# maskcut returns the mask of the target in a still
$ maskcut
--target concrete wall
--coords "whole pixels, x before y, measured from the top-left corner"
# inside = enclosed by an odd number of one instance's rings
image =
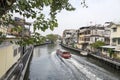
[[[82,45],[81,44],[77,44],[77,48],[82,49]]]
[[[113,29],[111,29],[111,38],[113,38],[120,37],[120,25],[112,25],[111,28],[118,28],[117,29],[117,31],[115,32],[113,32]]]
[[[94,36],[96,37],[90,37],[90,42],[88,43],[92,44],[90,43],[95,43],[96,41],[100,41],[104,42],[105,40],[105,38],[104,37],[100,37]]]
[[[1,33],[5,34],[7,33],[7,29],[4,25],[4,28],[3,25],[0,25],[0,32],[3,32]]]
[[[4,46],[0,47],[0,78],[11,68],[13,64],[15,64],[20,57],[20,52],[18,52],[18,50],[19,46],[12,44],[11,44]],[[17,50],[17,52],[15,55],[14,50]]]
[[[120,38],[120,25],[112,25],[111,28],[111,33],[110,40],[110,44],[113,45],[113,44],[117,46],[120,45],[119,43],[118,45],[118,40],[115,40],[117,41],[113,43],[112,40],[114,38],[118,38],[116,39]],[[115,33],[113,30],[115,27],[117,30]]]
[[[120,51],[116,56],[119,60],[120,58]]]

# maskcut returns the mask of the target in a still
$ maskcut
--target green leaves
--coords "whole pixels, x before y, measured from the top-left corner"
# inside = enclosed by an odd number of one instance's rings
[[[0,45],[6,38],[6,37],[1,31],[0,34]]]
[[[45,5],[48,6],[49,3],[48,0],[44,0]]]
[[[92,47],[97,49],[101,46],[104,46],[106,44],[104,42],[100,41],[96,41],[96,42],[91,44]]]
[[[34,23],[33,26],[34,24],[34,33],[35,31],[40,29],[40,30],[44,31],[49,28],[52,30],[53,30],[55,29],[53,28],[58,26],[57,21],[56,19],[48,19],[50,18],[46,19],[44,14],[40,14],[39,18],[38,16],[37,19]]]
[[[58,38],[58,35],[54,34],[48,34],[46,37],[48,40],[54,43]]]
[[[19,33],[22,32],[23,28],[24,27],[19,26],[15,26],[17,27],[12,28],[12,32],[14,32],[14,31]]]
[[[69,0],[12,0],[11,4],[7,3],[9,4],[9,8],[8,5],[2,6],[4,4],[0,3],[0,17],[3,16],[4,12],[5,13],[4,11],[10,10],[12,14],[13,13],[15,12],[18,13],[24,17],[29,18],[35,19],[33,26],[34,26],[34,31],[35,33],[37,29],[38,30],[45,31],[47,29],[54,30],[54,28],[58,26],[57,20],[56,18],[57,12],[58,14],[61,10],[65,9],[69,11],[74,10],[73,6],[69,3]],[[21,45],[25,45],[30,43],[37,42],[41,41],[42,37],[41,35],[35,34],[33,38],[33,36],[27,37],[22,37],[20,41],[14,42],[17,44]],[[47,11],[49,15],[50,16],[47,16],[45,15],[43,10],[47,8],[44,7],[49,7],[50,9],[51,10]],[[12,30],[14,31],[21,32],[22,28],[21,30],[20,27],[17,27]],[[9,19],[6,20],[6,19],[3,21],[7,21],[8,25],[12,21]],[[15,21],[13,21],[12,24],[14,24],[13,22]],[[5,10],[2,9],[4,8]],[[3,1],[5,0],[1,0]]]
[[[34,32],[35,30],[39,30],[39,29],[43,31],[44,31],[49,28],[52,30],[54,30],[54,27],[57,27],[58,25],[56,18],[56,14],[59,12],[63,9],[70,10],[68,11],[73,10],[75,9],[72,7],[72,6],[69,2],[69,0],[16,0],[15,4],[12,5],[10,9],[12,13],[13,12],[19,13],[19,14],[24,16],[25,17],[35,19],[36,17],[36,20],[34,24]],[[49,10],[50,17],[46,17],[44,14],[43,12],[42,14],[42,10],[44,10],[44,6],[45,7],[48,6],[50,7],[50,12]]]
[[[51,5],[53,1],[54,0],[48,0]]]
[[[57,21],[56,19],[52,21],[49,21],[50,29],[53,30],[55,29],[53,28],[58,26]]]
[[[115,53],[113,49],[109,48],[108,50],[110,58],[111,57],[112,57],[114,53]]]

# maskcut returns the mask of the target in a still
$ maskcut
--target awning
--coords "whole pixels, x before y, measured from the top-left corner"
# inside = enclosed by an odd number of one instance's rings
[[[17,36],[10,35],[6,35],[6,38],[15,38]]]
[[[114,51],[120,52],[120,50],[116,49]]]
[[[117,47],[115,46],[108,45],[106,46],[101,46],[101,48],[108,48],[115,49]]]
[[[114,46],[108,45],[106,46],[101,46],[101,48],[113,49],[114,51],[119,52],[120,52],[120,49],[118,49],[118,46]]]

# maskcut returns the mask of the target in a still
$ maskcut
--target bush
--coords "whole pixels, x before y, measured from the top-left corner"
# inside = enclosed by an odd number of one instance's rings
[[[106,44],[104,42],[100,41],[96,41],[95,43],[91,44],[92,47],[97,49],[101,46],[104,46]]]
[[[4,40],[5,40],[6,36],[2,34],[4,33],[0,32],[0,43],[1,45]]]

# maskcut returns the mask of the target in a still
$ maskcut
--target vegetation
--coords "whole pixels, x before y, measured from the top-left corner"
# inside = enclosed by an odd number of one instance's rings
[[[108,49],[109,55],[111,58],[114,54],[114,50],[112,49]]]
[[[56,17],[57,13],[61,12],[61,10],[63,10],[72,11],[76,9],[69,3],[69,0],[0,0],[0,17],[2,21],[2,23],[0,20],[0,24],[4,23],[7,24],[11,23],[14,24],[14,22],[11,18],[11,17],[13,13],[17,13],[24,17],[29,18],[31,18],[35,20],[33,24],[34,28],[34,32],[36,32],[36,30],[39,30],[44,31],[49,28],[52,30],[55,29],[53,28],[58,26],[58,25]],[[44,14],[44,10],[46,10],[46,8],[49,9],[49,13],[48,11],[49,17]],[[85,5],[85,0],[82,0],[81,3],[82,6],[83,4],[83,7],[87,7],[86,3]],[[35,36],[34,39],[37,39],[37,40],[32,40],[29,42],[32,43],[31,41],[36,41],[38,40],[38,35],[37,36],[37,38]],[[19,43],[23,44],[24,43],[20,43],[24,41],[27,41],[21,38],[21,40],[21,42],[20,42],[16,42]],[[36,33],[34,33],[35,34],[36,36]],[[31,36],[30,38],[31,40]],[[5,15],[6,14],[8,15]],[[28,45],[28,42],[27,43]],[[32,38],[33,39],[33,37]]]
[[[94,49],[98,49],[100,46],[104,46],[106,44],[104,42],[100,41],[96,41],[95,43],[91,44],[91,47],[96,48]]]
[[[6,36],[1,33],[3,32],[0,32],[0,44],[5,40]]]
[[[46,37],[43,36],[36,32],[37,33],[35,33],[30,37],[23,37],[22,40],[15,42],[17,44],[21,46],[25,46],[31,44],[36,44],[37,45],[45,43]]]
[[[9,12],[10,16],[9,14],[9,18],[13,13],[18,13],[23,16],[27,18],[31,18],[35,19],[34,26],[34,30],[39,29],[37,30],[42,29],[40,30],[44,31],[49,28],[52,30],[55,29],[53,28],[58,26],[56,18],[56,14],[62,10],[63,9],[65,9],[69,11],[74,10],[75,10],[69,2],[68,0],[1,0],[0,3],[0,16],[4,21],[6,17],[2,15],[6,13],[4,12]],[[47,7],[51,8],[49,10],[49,17],[46,17],[46,16],[43,11],[43,10],[47,8]],[[8,20],[9,24],[11,20]]]
[[[56,42],[57,38],[58,40],[58,35],[54,34],[49,34],[46,36],[46,40],[47,39],[53,43]]]

